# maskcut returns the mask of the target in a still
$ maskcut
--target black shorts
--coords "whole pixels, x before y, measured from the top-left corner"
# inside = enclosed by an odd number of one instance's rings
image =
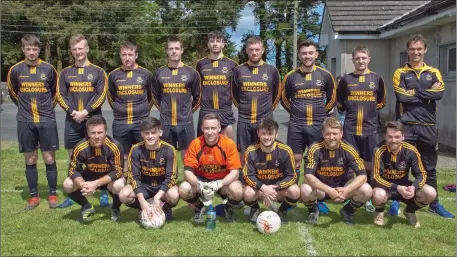
[[[349,178],[347,179],[343,179],[336,184],[332,185],[328,185],[332,188],[340,187],[344,187],[346,184],[350,179]],[[323,201],[327,200],[331,200],[330,196],[326,193],[325,193]]]
[[[66,117],[65,124],[64,141],[65,149],[73,149],[76,145],[78,143],[87,136],[86,124],[86,120],[80,123],[78,123],[73,120],[71,116],[67,115]]]
[[[55,151],[59,149],[59,143],[57,125],[55,121],[35,123],[33,122],[22,122],[18,121],[17,126],[17,131],[19,146],[19,153],[26,153],[35,151],[39,146],[41,151]]]
[[[411,142],[417,144],[434,147],[436,147],[438,138],[438,132],[437,125],[431,125],[427,126],[423,125],[417,125],[404,123],[404,133],[405,141]]]
[[[202,121],[203,117],[207,114],[210,113],[214,113],[218,115],[220,120],[221,126],[221,130],[225,129],[226,127],[235,123],[235,119],[232,110],[204,110],[200,109],[198,120],[197,131],[197,137],[203,135],[203,133],[201,129]]]
[[[289,122],[287,136],[287,143],[292,149],[294,153],[301,154],[305,151],[306,147],[310,146],[314,142],[323,138],[322,133],[322,125],[311,125],[311,126],[300,124]]]
[[[358,152],[360,156],[363,160],[367,162],[371,162],[373,157],[373,152],[374,148],[378,145],[378,136],[377,134],[361,136],[347,133],[343,133],[343,139],[353,146]]]
[[[189,123],[191,124],[183,125],[178,125],[174,126],[170,125],[163,125],[163,133],[161,139],[175,147],[177,149],[183,150],[187,150],[188,147],[191,142],[195,137],[195,135],[193,123]]]
[[[104,175],[101,176],[92,174],[90,173],[83,173],[85,172],[81,173],[82,178],[86,181],[94,181],[104,176]],[[99,190],[108,190],[107,184],[100,186],[96,189]]]
[[[144,140],[143,139],[141,135],[140,124],[114,124],[113,122],[112,128],[113,134],[113,138],[119,142],[122,146],[125,154],[127,155],[130,151],[131,147],[135,144],[140,142]]]
[[[247,148],[251,145],[257,142],[258,142],[257,128],[257,124],[249,123],[242,122],[238,121],[237,126],[237,145],[238,151],[244,153]]]
[[[403,202],[403,203],[408,204],[414,202],[414,197],[411,199],[404,199],[403,197],[398,191],[389,189],[390,190],[386,190],[388,198],[388,202],[390,200],[395,200]],[[407,181],[409,182],[405,185],[402,186],[411,186],[413,183],[411,181]],[[416,192],[417,194],[417,191]]]
[[[160,188],[160,186],[154,187],[143,184],[141,186],[144,190],[143,195],[145,200],[152,198],[159,192]]]

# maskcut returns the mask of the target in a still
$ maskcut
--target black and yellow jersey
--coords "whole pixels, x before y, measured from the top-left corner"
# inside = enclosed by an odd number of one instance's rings
[[[405,66],[396,70],[393,77],[393,87],[398,101],[400,105],[399,110],[402,123],[406,123],[424,125],[432,125],[436,124],[436,111],[437,109],[436,100],[440,100],[444,94],[445,88],[440,71],[437,69],[425,64],[422,68],[417,70],[411,67],[410,64],[406,64]],[[435,82],[441,82],[440,86],[436,88],[431,88]]]
[[[175,149],[169,144],[161,140],[157,149],[153,150],[147,149],[144,142],[136,143],[131,149],[128,158],[128,174],[129,182],[136,194],[141,193],[145,194],[146,190],[142,185],[158,188],[166,193],[172,186],[176,185],[177,176],[177,158]]]
[[[234,61],[224,56],[216,60],[213,60],[208,57],[204,58],[197,63],[196,68],[200,75],[201,76],[202,92],[200,108],[203,110],[211,110],[232,111],[232,105],[231,91],[230,87],[233,70],[238,64]]]
[[[234,69],[232,79],[232,96],[234,105],[238,108],[239,121],[254,124],[265,118],[272,118],[272,114],[280,99],[281,91],[280,79],[278,70],[273,66],[261,61],[259,66],[253,66],[248,62],[241,64]]]
[[[339,145],[336,149],[331,150],[326,147],[324,141],[317,141],[310,146],[308,154],[305,160],[304,169],[304,174],[311,174],[315,176],[323,183],[331,187],[341,186],[341,181],[348,181],[348,172],[350,168],[355,172],[357,176],[362,175],[366,175],[366,171],[363,162],[355,148],[342,139]]]
[[[123,152],[122,147],[119,142],[109,136],[107,136],[102,147],[98,148],[91,146],[89,138],[86,138],[80,141],[74,148],[70,161],[68,176],[72,179],[79,177],[89,178],[95,180],[107,175],[111,178],[112,181],[118,179],[122,176],[123,168]]]
[[[392,153],[383,141],[375,151],[372,164],[373,180],[374,184],[385,189],[397,190],[398,185],[408,185],[409,177],[409,170],[415,178],[413,185],[417,190],[423,187],[427,179],[427,175],[422,163],[421,157],[416,147],[406,142],[402,142],[400,150],[397,154]]]
[[[163,125],[185,125],[193,122],[193,118],[192,113],[198,109],[200,103],[201,91],[201,82],[199,73],[194,69],[182,63],[181,62],[178,68],[172,68],[167,65],[157,69],[154,75],[152,89],[154,98],[160,113],[160,119]]]
[[[322,124],[328,112],[333,109],[335,103],[336,93],[335,95],[336,85],[333,77],[329,72],[322,68],[315,66],[311,72],[304,72],[301,67],[298,68],[288,73],[284,78],[283,82],[281,102],[283,106],[290,114],[290,122],[306,125],[318,125]]]
[[[109,87],[108,94],[108,101],[113,110],[113,114],[114,118],[113,123],[120,124],[136,124],[141,122],[144,118],[148,117],[153,104],[152,89],[152,73],[146,69],[137,65],[133,70],[124,70],[121,68],[117,68],[108,75],[108,83]]]
[[[58,88],[57,99],[62,108],[70,115],[73,111],[82,111],[85,109],[90,115],[101,114],[101,107],[105,100],[106,94],[108,88],[107,81],[107,75],[103,69],[89,62],[87,66],[82,67],[78,67],[74,65],[63,69],[60,73],[58,83]]]
[[[350,73],[344,75],[340,80],[337,89],[337,94],[338,108],[340,112],[346,111],[344,126],[344,133],[359,135],[372,135],[377,133],[378,119],[378,114],[377,110],[381,109],[385,106],[386,100],[386,90],[384,81],[380,75],[369,70],[367,74],[361,75]]]
[[[46,122],[55,120],[55,114],[54,109],[56,101],[55,99],[57,88],[57,73],[54,67],[48,63],[38,59],[38,64],[35,66],[28,65],[24,60],[12,66],[9,71],[7,77],[7,84],[10,96],[12,100],[18,107],[18,111],[16,117],[17,120],[23,122]]]
[[[250,145],[245,152],[245,163],[243,169],[243,176],[247,184],[259,191],[262,185],[277,185],[279,190],[289,187],[295,184],[297,179],[297,175],[295,171],[295,160],[291,147],[277,141],[275,143],[274,150],[270,153],[266,153],[262,151],[260,144]]]

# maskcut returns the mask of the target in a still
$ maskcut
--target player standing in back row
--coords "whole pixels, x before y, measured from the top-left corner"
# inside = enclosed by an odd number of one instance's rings
[[[232,74],[233,70],[238,64],[234,61],[224,56],[223,49],[225,45],[226,39],[224,35],[220,32],[216,31],[208,34],[208,47],[210,54],[198,62],[196,68],[200,75],[202,80],[202,94],[201,105],[197,129],[197,136],[201,136],[203,133],[201,129],[201,121],[204,116],[209,113],[214,113],[218,114],[221,121],[221,133],[233,139],[233,130],[232,126],[235,122],[235,120],[232,109],[232,104],[230,88]]]
[[[264,51],[263,43],[261,38],[257,36],[251,36],[246,43],[246,52],[249,58],[247,62],[237,66],[234,70],[232,80],[232,93],[233,101],[238,110],[237,137],[237,141],[238,149],[243,157],[245,151],[248,146],[258,141],[257,132],[257,125],[263,118],[273,118],[273,112],[279,101],[281,93],[280,77],[277,69],[273,66],[264,62],[261,58]]]
[[[49,193],[48,200],[50,208],[56,208],[58,204],[56,193],[57,177],[57,168],[55,160],[55,151],[59,149],[59,143],[54,109],[55,105],[55,101],[57,78],[57,73],[53,66],[48,63],[42,61],[39,57],[41,43],[37,37],[29,34],[24,36],[21,41],[21,49],[24,54],[25,59],[11,67],[8,73],[7,79],[7,83],[11,98],[18,107],[17,118],[17,129],[19,148],[19,152],[24,154],[26,169],[25,173],[29,189],[30,197],[26,210],[31,210],[37,207],[40,201],[38,193],[38,177],[37,164],[38,154],[37,150],[38,146],[42,152],[42,156],[46,166],[46,172],[49,188]]]
[[[167,46],[166,50],[168,57],[168,64],[156,70],[153,79],[153,94],[157,107],[160,112],[160,120],[163,125],[163,131],[162,140],[181,150],[182,160],[189,144],[195,137],[193,122],[193,112],[197,110],[199,106],[201,94],[200,76],[196,70],[186,65],[181,61],[181,57],[184,50],[180,39],[175,36],[170,36],[167,41]]]

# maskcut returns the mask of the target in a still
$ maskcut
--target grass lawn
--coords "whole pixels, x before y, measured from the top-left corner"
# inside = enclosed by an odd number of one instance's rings
[[[47,184],[44,164],[41,159],[38,164],[39,174],[39,188],[41,203],[37,209],[28,212],[23,210],[28,196],[28,190],[24,172],[24,163],[22,155],[18,153],[17,145],[9,143],[2,143],[1,158],[1,255],[70,255],[117,256],[154,255],[165,256],[188,255],[196,256],[209,255],[259,256],[334,255],[359,255],[456,256],[456,220],[447,220],[427,213],[425,209],[417,212],[422,226],[419,230],[409,226],[403,216],[387,218],[385,227],[379,228],[372,224],[372,214],[359,209],[356,218],[357,225],[352,227],[344,225],[338,214],[340,206],[329,203],[330,215],[322,216],[317,227],[302,223],[308,214],[303,204],[291,211],[289,224],[283,227],[275,234],[266,236],[258,233],[253,224],[249,223],[242,210],[237,210],[238,223],[227,224],[219,217],[216,230],[207,232],[203,225],[197,225],[191,222],[193,212],[182,200],[174,210],[175,220],[160,230],[144,230],[135,223],[136,211],[123,205],[121,209],[121,222],[115,223],[110,222],[110,208],[98,208],[98,198],[90,197],[90,201],[95,204],[97,213],[89,224],[80,224],[76,222],[80,209],[77,205],[64,209],[49,210],[47,203]],[[61,184],[66,177],[68,162],[66,151],[61,149],[57,153],[57,162],[59,173],[58,186],[60,201],[64,198]],[[439,170],[439,188],[446,184],[455,183],[455,169]],[[443,204],[454,213],[456,208],[455,194],[441,190],[439,194]],[[181,167],[179,181],[183,179]]]

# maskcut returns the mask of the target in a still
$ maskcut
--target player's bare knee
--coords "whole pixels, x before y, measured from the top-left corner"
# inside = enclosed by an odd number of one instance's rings
[[[425,204],[427,204],[432,202],[436,199],[437,195],[436,190],[432,187],[428,185],[424,185],[422,189],[420,189],[417,193],[417,197],[419,201]]]
[[[306,184],[302,184],[300,187],[300,197],[303,201],[304,202],[308,202],[317,199],[317,195],[315,191],[314,191],[310,185]]]
[[[46,165],[47,164],[49,165],[55,163],[55,153],[50,151],[44,151],[46,152],[42,152],[42,157]]]
[[[243,191],[243,198],[245,202],[251,202],[256,200],[256,194],[255,190],[251,187],[246,185]]]
[[[122,176],[120,179],[115,180],[112,184],[112,189],[110,191],[114,194],[119,194],[119,193],[122,189],[123,188],[125,187],[125,180]]]
[[[372,203],[375,205],[380,205],[386,202],[387,202],[387,193],[384,189],[380,188],[374,188],[372,191]]]
[[[175,204],[176,203],[179,201],[179,197],[180,197],[179,191],[177,186],[174,186],[168,190],[166,194],[166,200],[167,202]]]
[[[358,195],[365,201],[369,200],[372,197],[373,191],[371,187],[367,182],[360,187],[358,191]]]
[[[288,188],[287,187],[286,196],[293,199],[298,199],[300,196],[300,188],[296,185],[295,184],[293,185]]]
[[[190,184],[187,182],[185,181],[180,184],[178,192],[179,192],[179,196],[183,199],[188,199],[191,195],[192,188]]]
[[[228,195],[229,195],[231,199],[241,200],[243,197],[243,188],[242,183],[238,180],[237,180],[233,182],[228,186]]]
[[[122,203],[129,203],[133,202],[136,196],[131,186],[129,185],[126,186],[120,190],[119,194],[119,198]]]
[[[76,187],[71,178],[66,178],[63,183],[63,190],[67,193],[71,193],[75,191],[76,191],[77,188]]]
[[[33,151],[35,152],[24,153],[24,158],[27,165],[33,165],[37,164],[37,151]]]

